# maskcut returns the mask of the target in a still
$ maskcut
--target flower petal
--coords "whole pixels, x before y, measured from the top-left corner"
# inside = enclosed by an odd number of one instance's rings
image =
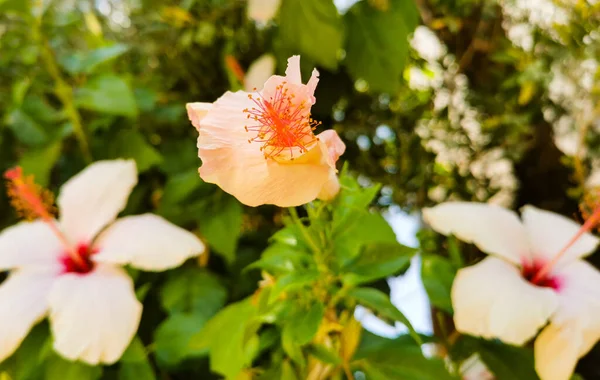
[[[288,58],[286,71],[285,72],[287,81],[292,84],[302,84],[301,74],[300,61],[300,55],[295,55]]]
[[[580,349],[580,356],[584,355],[593,347],[600,337],[600,320],[597,315],[600,315],[600,272],[587,262],[581,260],[577,260],[566,265],[555,274],[558,284],[559,307],[552,318],[552,322],[558,326],[574,326],[581,330],[583,343]]]
[[[242,110],[253,106],[252,102],[242,90],[235,93],[227,92],[213,104],[213,108],[203,120],[198,139],[199,155],[203,163],[199,171],[203,181],[217,184],[225,191],[233,195],[241,202],[250,206],[257,206],[263,204],[273,204],[283,207],[297,206],[314,200],[328,180],[330,170],[328,152],[324,142],[319,141],[306,153],[293,161],[277,162],[272,159],[266,159],[260,149],[261,143],[247,143],[250,136],[243,127],[248,121]]]
[[[517,264],[521,264],[524,258],[529,257],[529,247],[526,232],[516,213],[498,206],[481,203],[459,202],[446,202],[431,208],[423,209],[424,220],[436,231],[445,235],[452,234],[464,241],[473,243],[484,252],[496,255]]]
[[[67,273],[61,276],[56,282],[49,297],[51,327],[54,340],[54,349],[63,356],[71,360],[80,360],[95,366],[100,363],[111,364],[115,362],[121,357],[137,330],[142,312],[142,306],[136,298],[132,281],[123,269],[100,264],[94,270],[86,274]]]
[[[317,136],[325,145],[327,149],[329,159],[328,163],[332,169],[336,169],[335,165],[340,156],[345,152],[346,147],[344,143],[339,136],[335,130],[330,129],[324,131]]]
[[[212,107],[212,103],[207,103],[197,102],[195,103],[187,103],[186,108],[188,115],[188,117],[194,127],[199,131],[200,127],[200,123],[201,121]]]
[[[33,326],[45,316],[48,308],[48,294],[59,272],[51,270],[36,269],[15,270],[0,286],[0,362],[14,353]]]
[[[552,258],[563,249],[579,230],[581,226],[572,220],[559,214],[539,209],[532,206],[525,206],[522,210],[522,218],[527,231],[533,256],[542,258],[548,260]],[[584,233],[565,253],[557,263],[555,268],[588,254],[594,251],[598,243],[599,239],[588,233]]]
[[[12,269],[12,268],[36,266],[45,267],[53,267],[59,265],[59,256],[64,250],[60,241],[47,224],[41,221],[36,221],[32,222],[22,222],[8,228],[0,233],[0,270]]]
[[[454,281],[451,293],[455,324],[458,331],[487,339],[498,338],[506,343],[518,345],[524,344],[536,334],[539,328],[545,325],[548,319],[558,306],[558,300],[556,295],[551,289],[538,287],[531,285],[522,278],[518,268],[503,260],[493,257],[489,257],[475,265],[459,270]]]
[[[135,161],[131,160],[112,160],[110,161],[101,161],[94,163],[72,178],[63,185],[57,202],[60,210],[60,223],[67,236],[75,243],[90,242],[102,228],[115,219],[119,212],[123,210],[126,205],[130,193],[137,182],[137,175]]]
[[[275,57],[271,54],[264,54],[251,64],[245,76],[244,83],[244,87],[247,92],[261,91],[266,81],[274,74],[276,62]],[[205,103],[193,103],[196,104],[207,104]]]
[[[248,18],[258,22],[266,22],[272,19],[276,14],[279,8],[281,0],[248,0],[247,11]]]
[[[541,380],[569,380],[573,373],[579,357],[580,348],[582,344],[581,334],[574,328],[561,328],[553,324],[551,324],[543,330],[537,338],[534,345],[535,368]]]
[[[93,261],[117,264],[129,264],[142,270],[155,271],[161,271],[181,265],[188,258],[199,255],[205,251],[205,246],[194,234],[169,222],[163,218],[152,214],[126,217],[119,219],[103,232],[94,244],[98,252],[93,257]]]

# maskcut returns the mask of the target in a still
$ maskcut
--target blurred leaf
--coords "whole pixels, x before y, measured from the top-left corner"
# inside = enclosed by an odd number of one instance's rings
[[[289,292],[293,291],[298,290],[306,286],[310,285],[319,279],[320,275],[319,271],[307,271],[303,272],[293,272],[282,276],[277,279],[277,281],[272,288],[269,300],[270,303],[274,301],[284,292]]]
[[[344,326],[340,336],[341,350],[342,359],[346,362],[349,362],[353,357],[360,342],[362,330],[362,324],[358,321],[352,316],[351,316]]]
[[[195,312],[193,313],[180,313],[172,314],[157,327],[154,336],[155,351],[157,360],[160,365],[168,367],[174,367],[184,359],[191,355],[197,355],[205,350],[194,350],[190,345],[191,338],[201,331],[210,317],[206,312],[201,313]]]
[[[55,353],[52,353],[45,362],[45,380],[94,380],[99,378],[102,374],[102,367],[98,366],[92,366],[79,362],[74,362],[64,359]]]
[[[452,358],[461,361],[471,356],[472,354],[477,353],[486,366],[493,372],[497,380],[534,380],[539,379],[534,368],[534,354],[531,348],[514,346],[505,344],[499,341],[489,341],[469,336],[461,335],[452,347]]]
[[[133,117],[137,115],[137,108],[134,95],[128,84],[120,77],[109,74],[94,77],[83,86],[75,91],[75,102],[79,107],[103,113]]]
[[[198,221],[200,231],[214,250],[225,258],[230,265],[235,260],[235,256],[238,239],[241,233],[243,211],[242,206],[234,197],[219,191],[216,199],[208,204],[203,215]]]
[[[106,46],[95,49],[88,52],[78,52],[69,56],[65,56],[59,61],[62,65],[69,73],[74,75],[82,73],[89,74],[93,72],[99,65],[110,61],[118,57],[128,50],[128,46],[123,44],[118,43],[108,46]]]
[[[19,166],[21,166],[25,175],[33,175],[35,179],[35,182],[44,187],[47,187],[51,171],[60,155],[62,144],[60,140],[43,148],[36,149],[32,149],[23,154],[19,162]]]
[[[246,269],[261,269],[275,275],[289,273],[304,267],[304,264],[313,260],[311,256],[296,247],[280,243],[276,243],[269,246],[262,254],[260,259],[247,267]]]
[[[386,277],[405,269],[410,265],[411,258],[416,254],[417,250],[397,243],[373,243],[365,246],[363,250],[357,257],[357,258],[343,269],[344,275],[342,279],[344,284],[353,286],[372,281],[377,279]]]
[[[400,337],[393,340],[377,336],[365,331],[353,363],[353,367],[359,367],[365,374],[367,379],[372,380],[400,379],[405,380],[445,380],[454,378],[447,372],[443,360],[438,358],[428,359],[423,356],[421,348],[411,340],[404,337]]]
[[[40,146],[46,143],[49,138],[47,133],[43,127],[35,120],[21,109],[16,109],[6,116],[6,122],[18,140],[27,145],[32,146]]]
[[[365,210],[360,210],[355,212],[342,224],[337,225],[337,229],[333,233],[333,238],[334,244],[333,248],[337,258],[341,266],[349,265],[349,263],[357,258],[363,246],[367,244],[378,243],[383,243],[396,244],[396,236],[394,232],[382,215],[377,213],[371,213]]]
[[[296,306],[296,309],[286,318],[282,333],[282,336],[288,335],[288,338],[296,344],[301,346],[310,342],[316,333],[323,318],[325,310],[324,305],[319,302],[313,302],[308,309],[308,310],[300,306]]]
[[[191,195],[194,191],[200,187],[203,183],[198,174],[197,170],[193,169],[186,172],[178,173],[169,177],[163,190],[163,195],[161,199],[161,205],[165,205],[167,207],[171,207],[183,201]]]
[[[120,361],[120,366],[118,374],[118,380],[155,380],[156,378],[152,367],[148,359],[145,348],[140,338],[136,336],[124,353]]]
[[[162,307],[171,314],[186,312],[191,313],[203,314],[208,318],[212,317],[215,313],[223,307],[227,298],[227,291],[216,276],[205,270],[193,267],[178,269],[170,273],[170,277],[161,290],[159,295]]]
[[[279,31],[282,42],[286,50],[304,55],[320,65],[331,70],[336,69],[338,64],[337,55],[342,48],[343,36],[343,23],[332,0],[283,0],[279,12]]]
[[[450,295],[452,284],[456,273],[456,269],[449,260],[437,255],[423,255],[422,260],[421,277],[426,291],[429,297],[431,304],[449,313],[453,312]]]
[[[208,349],[209,353],[211,370],[223,375],[228,379],[234,379],[245,367],[249,366],[253,358],[253,343],[258,349],[258,338],[256,334],[259,325],[253,321],[256,311],[250,300],[246,299],[229,305],[212,318],[199,333],[193,336],[190,342],[190,348],[194,350]]]
[[[367,81],[371,90],[378,92],[395,92],[398,88],[409,48],[408,37],[418,23],[418,14],[413,1],[399,0],[390,0],[390,7],[388,11],[381,11],[371,6],[365,1],[360,1],[351,7],[344,17],[347,31],[346,46],[346,65],[350,74],[355,80],[362,79]]]
[[[342,361],[338,354],[330,349],[320,344],[313,344],[309,346],[309,353],[319,360],[324,363],[336,365],[340,365]]]
[[[0,363],[0,372],[6,371],[12,379],[19,380],[35,380],[43,377],[43,362],[47,353],[43,348],[49,340],[49,329],[47,323],[41,323],[33,328],[15,352],[11,356]]]
[[[373,288],[355,288],[348,291],[347,295],[355,300],[360,304],[370,309],[376,313],[386,318],[403,323],[408,328],[409,332],[416,342],[421,343],[421,339],[406,316],[392,304],[389,298],[385,293]]]
[[[134,89],[135,100],[138,106],[139,110],[144,112],[148,112],[152,111],[155,107],[158,99],[159,94],[151,89],[143,87],[138,87]]]
[[[105,147],[108,158],[116,159],[117,158],[130,158],[135,160],[138,172],[142,173],[159,164],[162,162],[162,157],[156,149],[146,141],[145,137],[141,133],[136,130],[128,129],[122,129],[117,134],[108,147]]]

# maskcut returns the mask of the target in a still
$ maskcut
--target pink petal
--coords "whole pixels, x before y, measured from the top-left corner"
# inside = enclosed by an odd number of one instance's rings
[[[196,103],[187,103],[186,106],[188,117],[194,127],[199,131],[200,126],[200,122],[212,107],[212,103],[204,103],[198,102]]]

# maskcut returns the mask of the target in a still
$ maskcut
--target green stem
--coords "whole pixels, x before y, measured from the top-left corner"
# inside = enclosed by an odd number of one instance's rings
[[[48,72],[55,83],[55,93],[61,102],[73,127],[74,132],[85,160],[90,164],[93,160],[87,139],[80,115],[75,106],[73,99],[73,94],[71,86],[65,80],[61,74],[57,64],[52,50],[48,43],[48,41],[42,38],[39,32],[39,25],[37,26],[38,37],[41,41],[42,48],[41,55]]]
[[[319,248],[311,237],[306,228],[300,219],[295,208],[295,207],[288,208],[291,217],[294,222],[298,227],[300,231],[312,250],[313,250],[315,254],[321,253]]]

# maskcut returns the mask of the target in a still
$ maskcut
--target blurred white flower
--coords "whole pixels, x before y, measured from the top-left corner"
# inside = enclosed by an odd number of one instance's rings
[[[119,212],[125,207],[130,193],[137,181],[135,162],[131,160],[97,161],[64,184],[57,201],[61,219],[56,221],[49,212],[43,192],[17,168],[7,172],[6,177],[9,181],[9,191],[16,205],[38,219],[32,222],[22,222],[6,229],[0,235],[0,270],[11,270],[9,277],[0,286],[0,362],[8,357],[16,350],[31,328],[48,314],[56,352],[71,360],[79,360],[95,365],[99,363],[112,364],[119,359],[137,331],[143,307],[136,297],[133,282],[121,265],[127,265],[149,271],[160,271],[178,266],[188,258],[203,253],[206,247],[196,236],[156,215],[148,214],[124,217],[114,221]]]
[[[281,0],[248,0],[247,11],[248,18],[260,23],[265,23],[269,21],[274,18],[279,8]]]
[[[527,206],[522,209],[521,219],[512,211],[496,206],[478,203],[448,202],[423,211],[424,220],[435,230],[445,235],[454,235],[464,241],[472,243],[490,256],[476,264],[459,270],[453,284],[451,294],[456,329],[464,333],[489,339],[497,338],[509,344],[522,345],[531,339],[543,328],[534,345],[536,371],[542,380],[567,380],[571,377],[578,359],[587,353],[600,337],[600,320],[596,317],[600,312],[600,272],[581,258],[595,251],[599,239],[587,232],[600,220],[600,207],[582,226],[561,215]]]
[[[248,69],[244,79],[244,87],[246,92],[262,91],[264,84],[275,72],[276,61],[274,56],[270,54],[264,54],[253,62]]]
[[[424,26],[418,26],[415,30],[412,38],[410,42],[412,48],[416,50],[421,57],[428,61],[432,62],[440,59],[447,53],[447,49],[445,45],[443,45],[433,31]]]

